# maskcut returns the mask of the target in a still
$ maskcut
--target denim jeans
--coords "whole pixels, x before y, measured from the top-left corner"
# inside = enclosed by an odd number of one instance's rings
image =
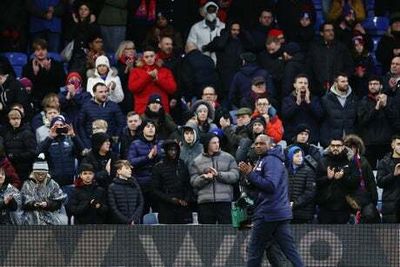
[[[253,221],[253,228],[252,230],[248,248],[248,252],[247,267],[257,267],[261,266],[264,253],[271,244],[271,242],[276,242],[280,247],[283,253],[290,262],[296,267],[300,267],[304,266],[300,256],[295,245],[294,239],[290,230],[289,220],[272,222],[266,222],[262,219],[257,219]]]

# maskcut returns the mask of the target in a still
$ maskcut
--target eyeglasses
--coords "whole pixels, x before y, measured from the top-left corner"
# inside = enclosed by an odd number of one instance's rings
[[[270,104],[268,103],[258,103],[255,105],[260,106],[267,106]]]

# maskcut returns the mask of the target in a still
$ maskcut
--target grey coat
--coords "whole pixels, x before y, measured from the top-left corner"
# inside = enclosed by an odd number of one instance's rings
[[[197,203],[222,202],[230,202],[233,198],[233,186],[239,179],[239,172],[237,164],[233,156],[225,152],[221,151],[211,156],[203,153],[196,157],[191,165],[190,164],[189,170],[191,178],[191,184],[197,192]],[[218,176],[213,180],[207,180],[204,176],[205,170],[211,167],[215,168],[218,172]]]

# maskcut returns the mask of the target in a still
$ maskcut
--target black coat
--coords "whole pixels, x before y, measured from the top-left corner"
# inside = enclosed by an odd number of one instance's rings
[[[5,124],[9,121],[7,115],[10,110],[11,105],[17,103],[23,105],[26,114],[30,112],[29,99],[27,93],[24,87],[10,74],[4,84],[0,85],[0,102],[2,106],[0,113],[0,123]]]
[[[4,139],[4,146],[6,153],[12,164],[16,170],[18,175],[23,182],[28,178],[30,173],[32,169],[32,165],[35,159],[36,153],[36,139],[29,126],[23,125],[17,129],[13,129],[9,124],[8,126],[4,128],[1,134]]]
[[[113,215],[113,219],[114,223],[121,224],[131,224],[133,220],[134,224],[139,224],[142,216],[144,200],[139,186],[135,179],[122,180],[116,177],[111,184],[108,189],[108,195],[109,207]]]
[[[393,53],[393,49],[400,48],[400,37],[395,37],[391,35],[387,34],[380,39],[380,40],[377,47],[376,53],[376,57],[378,61],[382,64],[382,69],[383,73],[385,73],[390,70],[390,67],[391,61],[394,55]]]
[[[346,211],[350,212],[350,208],[346,201],[345,197],[356,190],[358,183],[358,178],[356,168],[348,158],[347,152],[346,148],[340,155],[334,156],[329,153],[324,155],[324,156],[318,164],[316,176],[317,190],[317,204],[322,208],[326,210],[343,212]],[[344,169],[344,176],[340,179],[329,179],[327,176],[327,166],[338,169]]]
[[[378,165],[377,180],[377,185],[383,189],[382,200],[382,221],[389,223],[397,223],[400,221],[399,212],[400,190],[400,176],[394,176],[394,169],[396,164],[400,163],[400,160],[395,160],[390,153],[386,155],[383,159],[379,161]]]
[[[74,214],[75,224],[101,224],[105,223],[108,209],[107,200],[107,195],[105,190],[95,184],[87,185],[80,184],[75,186],[75,191],[70,201],[69,207],[72,215]],[[96,204],[100,204],[100,208],[95,208]],[[91,203],[92,199],[95,202]]]
[[[342,136],[344,132],[348,134],[354,133],[356,130],[355,126],[357,117],[357,103],[356,98],[352,92],[347,98],[343,108],[336,96],[333,92],[329,91],[321,100],[323,111],[323,119],[321,127],[320,137],[320,141],[323,146],[326,147],[332,137]]]
[[[295,171],[297,172],[289,171],[289,198],[290,202],[293,202],[292,210],[293,212],[293,219],[307,220],[312,221],[315,210],[315,198],[316,192],[315,171],[306,162]]]
[[[366,145],[381,145],[390,144],[391,138],[395,131],[394,125],[397,119],[398,121],[398,111],[395,106],[391,98],[388,96],[387,106],[378,110],[375,110],[376,102],[367,96],[365,96],[359,103],[357,112],[358,124],[358,128],[360,136],[363,140]]]

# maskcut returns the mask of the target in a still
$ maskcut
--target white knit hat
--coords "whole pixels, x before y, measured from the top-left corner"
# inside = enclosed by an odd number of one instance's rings
[[[110,68],[110,64],[108,58],[106,56],[102,55],[98,57],[97,58],[95,63],[96,67],[96,68],[100,65],[105,65],[109,68]]]
[[[33,171],[44,172],[48,172],[49,170],[47,162],[45,161],[45,157],[43,153],[40,153],[37,158],[33,165]]]

